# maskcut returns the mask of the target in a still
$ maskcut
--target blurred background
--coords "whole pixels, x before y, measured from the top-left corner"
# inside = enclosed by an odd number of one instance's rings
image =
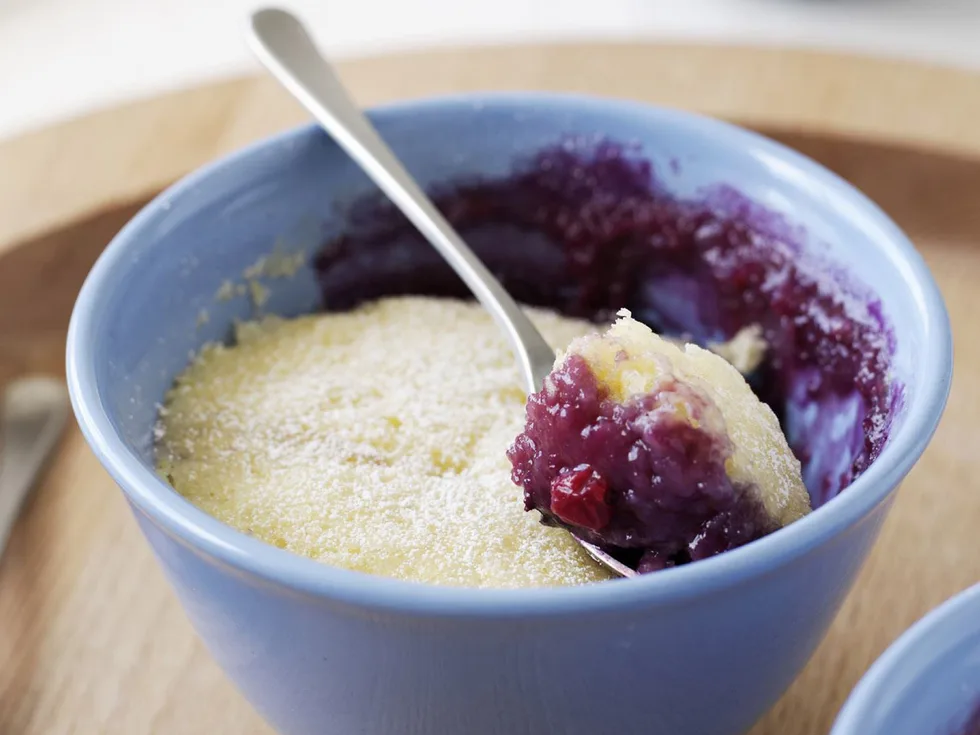
[[[317,31],[318,39],[334,57],[350,57],[423,47],[563,40],[680,40],[809,47],[904,57],[980,69],[980,2],[973,0],[593,0],[355,0],[294,0],[284,5],[303,16]],[[240,32],[247,12],[260,4],[252,0],[0,0],[0,139],[44,123],[124,100],[258,68],[246,51]]]

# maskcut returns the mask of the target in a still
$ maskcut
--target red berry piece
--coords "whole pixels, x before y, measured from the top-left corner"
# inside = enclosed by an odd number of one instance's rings
[[[564,472],[554,479],[551,484],[550,500],[551,510],[556,516],[567,524],[584,527],[597,532],[608,524],[611,517],[611,510],[606,500],[609,485],[591,466],[586,464]]]

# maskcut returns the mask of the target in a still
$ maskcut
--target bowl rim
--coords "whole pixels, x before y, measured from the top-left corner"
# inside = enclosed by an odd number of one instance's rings
[[[803,554],[865,517],[889,496],[918,459],[934,433],[946,403],[952,374],[952,339],[948,315],[940,291],[924,261],[902,230],[872,201],[846,181],[814,161],[780,143],[736,125],[699,114],[633,101],[589,95],[530,92],[489,92],[438,96],[393,103],[367,110],[376,123],[421,111],[449,112],[462,108],[524,111],[535,105],[554,111],[593,111],[606,115],[644,118],[651,125],[677,128],[739,148],[768,167],[819,187],[819,195],[839,203],[842,216],[876,232],[890,259],[909,285],[909,296],[924,316],[925,331],[920,350],[930,357],[920,375],[904,421],[873,464],[845,492],[789,526],[752,543],[705,560],[634,579],[566,587],[509,590],[449,587],[397,580],[330,566],[263,543],[215,520],[175,492],[129,448],[115,430],[100,396],[92,347],[99,325],[93,317],[97,305],[113,289],[114,273],[127,252],[149,226],[169,213],[169,201],[204,184],[213,176],[264,154],[288,149],[302,139],[324,134],[315,123],[302,125],[262,139],[191,172],[156,196],[121,229],[94,264],[80,291],[71,316],[66,347],[67,382],[76,419],[90,447],[134,507],[174,538],[215,562],[254,575],[262,580],[321,598],[372,609],[441,616],[527,616],[609,611],[671,603],[730,586],[748,577],[759,576]]]
[[[893,676],[909,658],[914,658],[919,650],[930,647],[930,655],[919,657],[918,671],[922,671],[949,649],[952,642],[980,632],[980,583],[963,590],[932,609],[901,634],[869,668],[849,695],[832,728],[830,735],[868,735],[867,720],[880,700],[882,692],[890,688]],[[943,638],[948,644],[938,649],[933,645],[936,638]],[[975,620],[973,627],[958,625],[964,620]],[[951,723],[957,713],[950,713]]]

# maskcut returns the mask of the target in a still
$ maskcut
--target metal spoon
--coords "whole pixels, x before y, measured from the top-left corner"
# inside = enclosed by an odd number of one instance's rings
[[[328,61],[322,57],[304,26],[296,17],[281,9],[263,9],[251,16],[249,39],[253,52],[272,74],[306,109],[431,243],[461,278],[505,333],[516,358],[528,393],[539,391],[554,364],[555,353],[517,304],[444,218],[351,99]],[[620,576],[634,576],[636,572],[589,543],[575,536],[577,540],[594,559]]]
[[[68,391],[61,381],[39,375],[17,379],[6,387],[0,408],[0,553],[1,555],[25,500],[46,460],[63,432],[68,415]]]

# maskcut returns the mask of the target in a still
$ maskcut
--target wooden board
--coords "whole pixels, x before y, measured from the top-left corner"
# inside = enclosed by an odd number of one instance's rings
[[[796,683],[751,735],[824,735],[854,682],[889,643],[927,610],[980,578],[980,560],[973,528],[980,519],[980,345],[971,328],[980,270],[980,75],[905,63],[787,51],[666,46],[576,46],[438,52],[358,61],[342,68],[363,103],[441,92],[480,89],[529,88],[585,91],[655,101],[717,114],[750,124],[827,164],[870,194],[911,234],[935,271],[950,307],[957,345],[953,397],[936,439],[905,485],[880,540],[826,640]],[[73,425],[17,527],[0,572],[0,733],[67,733],[269,733],[212,662],[186,622],[116,488],[94,459]],[[104,245],[150,193],[191,168],[266,133],[304,119],[303,113],[267,80],[241,79],[143,101],[0,144],[0,380],[32,369],[63,372],[64,335],[71,306],[85,273]]]

